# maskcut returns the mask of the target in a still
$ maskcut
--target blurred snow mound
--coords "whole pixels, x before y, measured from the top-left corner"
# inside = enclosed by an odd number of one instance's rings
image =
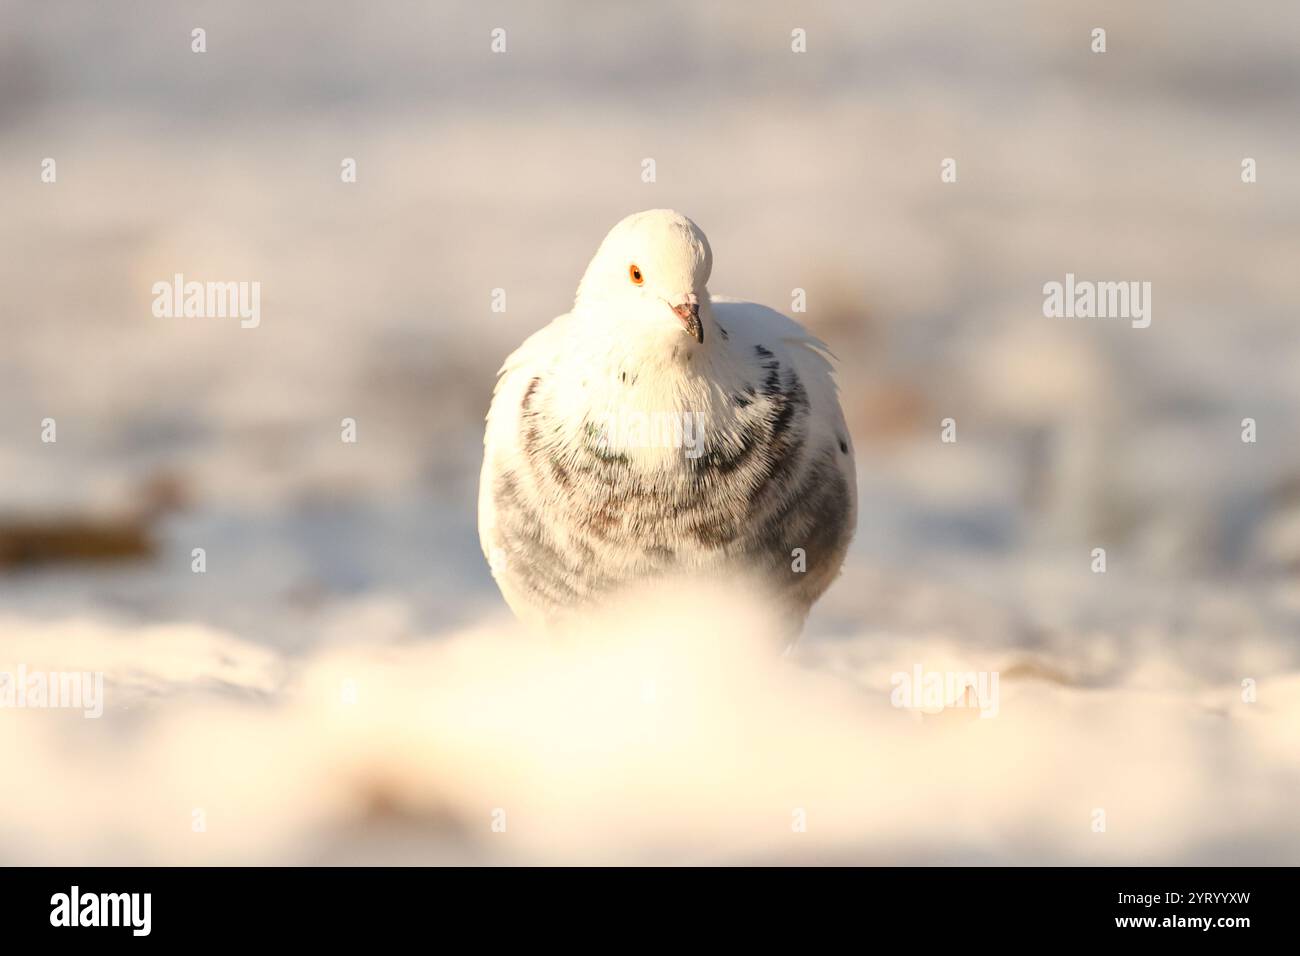
[[[306,660],[293,661],[208,628],[180,625],[131,633],[79,619],[57,624],[5,620],[0,667],[104,669],[109,690],[106,715],[97,721],[54,711],[0,711],[0,759],[14,781],[0,791],[0,863],[596,862],[825,861],[894,862],[1297,862],[1300,831],[1293,809],[1300,778],[1300,673],[1261,679],[1256,703],[1243,703],[1241,689],[1146,671],[1122,686],[1085,689],[1000,651],[975,661],[937,637],[872,634],[781,657],[769,614],[756,596],[677,583],[634,596],[566,638],[546,640],[503,622],[485,622],[439,642],[335,644]],[[1004,676],[996,720],[953,709],[929,716],[891,706],[887,670],[908,671],[918,662],[930,668],[1000,668]],[[871,644],[871,667],[852,673],[864,641]],[[1105,810],[1106,832],[1093,832],[1096,809]]]

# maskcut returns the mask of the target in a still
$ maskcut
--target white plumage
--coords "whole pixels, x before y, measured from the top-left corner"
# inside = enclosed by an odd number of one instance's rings
[[[857,518],[853,454],[825,346],[788,317],[761,305],[710,295],[707,286],[713,256],[703,232],[687,218],[666,209],[628,216],[611,230],[586,269],[573,308],[527,339],[504,363],[487,420],[479,509],[480,539],[502,594],[521,619],[551,626],[631,584],[666,575],[749,577],[771,592],[794,637],[809,607],[837,575]]]

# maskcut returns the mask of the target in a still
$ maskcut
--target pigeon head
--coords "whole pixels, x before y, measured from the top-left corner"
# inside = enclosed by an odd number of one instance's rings
[[[671,210],[650,210],[629,215],[610,230],[588,266],[578,289],[574,309],[613,322],[634,324],[644,332],[661,336],[666,332],[678,337],[684,332],[702,346],[708,309],[708,283],[713,259],[707,239],[699,227],[688,218]]]

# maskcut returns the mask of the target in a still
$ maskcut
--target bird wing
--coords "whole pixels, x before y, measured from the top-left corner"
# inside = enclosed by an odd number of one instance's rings
[[[514,588],[509,574],[499,573],[505,554],[493,554],[502,540],[497,528],[498,519],[495,489],[496,478],[505,473],[526,471],[520,439],[524,398],[536,377],[548,378],[558,359],[565,354],[564,335],[571,316],[566,313],[535,332],[507,357],[500,370],[487,416],[484,437],[484,459],[480,478],[478,516],[480,544],[504,598],[518,617],[536,624],[542,623],[535,610]]]
[[[812,410],[811,422],[815,438],[822,442],[845,440],[852,450],[852,443],[839,400],[834,364],[835,358],[827,345],[794,320],[771,308],[755,303],[723,296],[711,296],[715,318],[733,340],[732,344],[746,350],[762,346],[775,354],[782,362],[793,365],[807,389]],[[852,454],[848,456],[849,473],[852,478]]]

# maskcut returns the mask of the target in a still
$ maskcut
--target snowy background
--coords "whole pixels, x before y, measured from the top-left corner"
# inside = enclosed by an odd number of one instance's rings
[[[0,668],[104,670],[110,696],[101,721],[63,712],[0,710],[0,862],[953,862],[1300,863],[1300,268],[1300,9],[1290,2],[986,3],[622,4],[60,3],[0,1]],[[474,514],[482,419],[501,358],[568,304],[585,264],[607,228],[629,211],[662,205],[683,210],[711,237],[714,291],[789,309],[792,288],[807,289],[807,322],[840,356],[843,398],[858,450],[861,521],[845,575],[819,604],[793,657],[771,658],[764,618],[731,595],[679,593],[654,613],[621,614],[558,648],[518,636],[478,551]],[[1003,676],[997,719],[891,708],[891,673],[995,669]],[[1066,275],[1153,283],[1152,325],[1042,317],[1042,285]],[[178,272],[200,280],[260,281],[262,323],[153,317],[151,285]],[[489,30],[507,29],[508,54],[489,53]],[[342,158],[357,158],[358,183],[339,182]],[[939,182],[942,158],[957,158],[958,183]],[[343,417],[358,420],[358,443],[338,440]],[[207,29],[207,54],[189,52],[193,27]],[[1095,26],[1107,28],[1108,53],[1089,51]],[[808,53],[790,52],[792,28],[807,30]],[[40,182],[42,158],[57,160],[57,184]],[[192,548],[207,549],[207,573],[190,572]],[[657,160],[657,183],[640,182],[642,158]],[[945,417],[957,419],[958,442],[939,442]],[[58,443],[40,442],[45,417],[57,419]],[[1258,160],[1258,184],[1239,177],[1246,156]],[[1258,421],[1258,442],[1240,441],[1244,417]],[[507,289],[507,312],[489,310],[495,287]],[[1095,547],[1107,549],[1107,573],[1090,570]]]

